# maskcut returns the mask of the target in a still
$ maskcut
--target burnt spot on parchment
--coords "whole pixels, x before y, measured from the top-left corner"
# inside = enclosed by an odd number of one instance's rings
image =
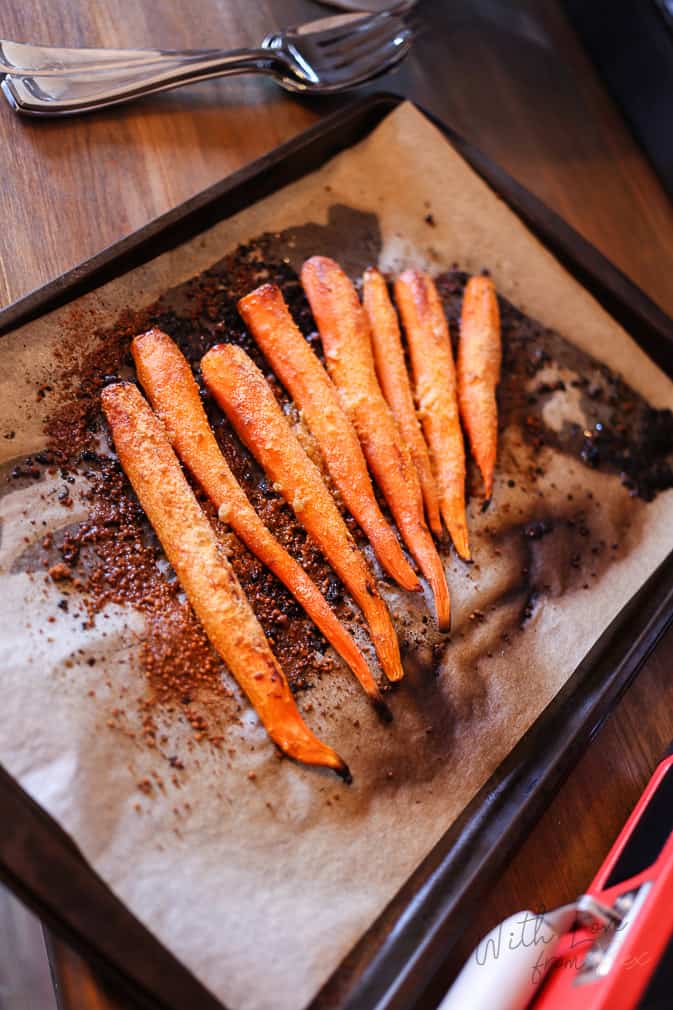
[[[505,357],[499,393],[500,440],[495,493],[490,507],[482,512],[481,483],[475,467],[469,464],[470,523],[475,563],[459,564],[446,538],[439,547],[448,569],[453,601],[451,641],[437,631],[430,601],[396,591],[388,580],[381,579],[400,639],[406,679],[387,695],[396,720],[391,727],[374,726],[371,738],[352,742],[359,751],[359,791],[393,789],[404,782],[432,780],[437,764],[450,760],[455,734],[487,722],[494,704],[491,670],[519,654],[547,607],[570,593],[589,592],[615,560],[637,549],[645,502],[672,483],[673,420],[670,411],[656,411],[606,367],[500,299]],[[101,352],[73,368],[71,406],[52,418],[49,429],[52,467],[88,480],[94,510],[106,493],[99,479],[86,476],[108,466],[97,457],[96,445],[105,429],[100,415],[99,390],[118,375],[133,377],[129,347],[133,334],[155,324],[172,336],[192,365],[205,408],[224,456],[267,526],[308,571],[344,622],[362,627],[338,578],[230,427],[200,381],[199,360],[209,348],[223,341],[241,345],[262,369],[295,430],[304,438],[298,414],[245,328],[235,306],[238,299],[263,282],[277,282],[305,338],[321,354],[315,324],[297,276],[302,262],[312,254],[333,255],[357,281],[365,267],[378,260],[381,242],[376,216],[334,206],[325,225],[311,224],[260,237],[241,246],[200,275],[166,292],[152,307],[129,313],[100,338]],[[350,679],[286,589],[230,533],[228,545],[233,566],[294,688],[317,698],[328,679]],[[15,564],[39,571],[61,560],[76,574],[80,565],[96,564],[94,543],[68,560],[73,534],[68,528],[69,542],[55,537],[44,557],[35,545]],[[437,279],[455,343],[466,274],[453,270]],[[142,529],[142,542],[161,558],[128,485],[120,474],[116,490],[128,520]],[[30,459],[15,486],[38,479],[46,467]],[[343,716],[336,701],[325,713],[329,742],[340,744],[328,727]],[[361,545],[365,539],[350,516],[343,516]],[[170,582],[173,574],[164,568],[157,576]],[[212,691],[207,704],[218,704]]]
[[[298,275],[305,260],[316,254],[336,259],[348,275],[358,282],[367,267],[378,262],[382,243],[379,223],[376,214],[361,211],[338,203],[329,208],[326,225],[312,223],[290,228],[270,237],[268,251],[288,262]]]
[[[593,498],[587,498],[587,490],[576,486],[571,503],[566,492],[530,503],[514,521],[498,520],[495,513],[473,532],[474,555],[481,572],[468,569],[448,577],[454,604],[454,620],[450,642],[442,642],[432,620],[425,624],[416,620],[404,631],[405,616],[395,615],[407,647],[402,647],[406,678],[392,691],[393,726],[360,753],[365,792],[394,791],[410,782],[431,783],[441,765],[453,758],[456,733],[470,734],[493,721],[503,682],[514,692],[528,689],[534,678],[524,674],[525,665],[534,663],[533,645],[536,626],[544,617],[546,608],[577,592],[589,595],[614,562],[637,549],[646,502],[633,500],[615,478],[595,474]]]

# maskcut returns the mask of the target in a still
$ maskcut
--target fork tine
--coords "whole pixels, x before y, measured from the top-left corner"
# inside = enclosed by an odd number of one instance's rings
[[[406,57],[412,45],[413,39],[410,33],[409,37],[405,38],[395,49],[390,49],[387,56],[380,61],[375,61],[373,57],[367,62],[364,61],[352,72],[357,75],[357,79],[361,81],[366,81],[371,80],[384,74],[391,70]]]
[[[401,35],[404,41],[410,29],[398,18],[391,18],[385,23],[361,37],[341,46],[332,48],[327,52],[323,52],[326,66],[335,69],[368,59],[373,55],[391,45],[397,37]]]
[[[320,50],[322,60],[329,62],[344,57],[356,56],[364,49],[369,49],[373,46],[385,44],[388,39],[406,27],[405,22],[400,18],[388,16],[383,20],[373,25],[368,31],[345,37],[329,47],[325,47]]]
[[[376,30],[378,26],[384,24],[394,16],[387,11],[383,11],[363,17],[350,23],[344,24],[338,27],[334,27],[310,34],[310,41],[321,48],[328,48],[341,42],[346,42],[362,35],[368,35],[370,31]]]
[[[359,80],[365,79],[383,72],[391,67],[405,56],[409,50],[413,41],[414,35],[411,29],[403,28],[388,38],[385,44],[381,44],[363,51],[354,59],[344,58],[336,62],[328,69],[333,78],[343,77],[348,79]],[[396,39],[398,44],[392,44]]]

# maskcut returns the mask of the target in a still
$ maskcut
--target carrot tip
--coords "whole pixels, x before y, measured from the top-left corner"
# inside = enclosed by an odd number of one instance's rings
[[[394,669],[386,670],[386,675],[388,679],[392,683],[396,683],[400,681],[404,678],[404,671],[401,665],[395,667]]]
[[[342,761],[340,766],[334,769],[339,777],[343,780],[346,785],[351,785],[353,781],[353,777],[346,763]]]
[[[482,503],[481,508],[481,512],[484,513],[488,510],[491,504],[492,499],[489,494]]]
[[[472,560],[471,552],[467,532],[468,531],[460,529],[458,530],[450,531],[452,540],[457,553],[465,562],[471,562]]]

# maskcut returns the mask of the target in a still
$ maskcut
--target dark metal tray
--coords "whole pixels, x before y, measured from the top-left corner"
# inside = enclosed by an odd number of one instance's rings
[[[521,841],[673,619],[673,552],[616,618],[551,703],[340,966],[311,1005],[311,1010],[405,1010],[411,1006],[464,928],[474,902]],[[0,876],[51,926],[114,978],[142,1008],[217,1010],[220,1005],[201,985],[129,912],[91,868],[62,829],[0,767]],[[367,97],[329,116],[309,130],[25,298],[0,312],[0,334],[13,329],[137,266],[317,168],[334,155],[363,139],[402,99],[386,94]],[[538,200],[452,130],[438,123],[448,140],[660,366],[673,377],[673,322],[595,249]]]

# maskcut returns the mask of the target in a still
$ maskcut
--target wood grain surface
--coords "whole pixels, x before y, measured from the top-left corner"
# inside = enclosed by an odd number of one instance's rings
[[[672,315],[673,207],[581,49],[556,0],[421,0],[418,13],[423,27],[412,57],[399,72],[372,85],[406,94],[442,117],[571,223]],[[8,304],[309,125],[336,102],[305,101],[284,94],[268,81],[239,78],[205,83],[106,113],[56,122],[19,120],[3,103],[0,112],[0,303]],[[485,896],[477,919],[465,924],[464,940],[419,1005],[420,1010],[434,1008],[456,969],[483,932],[516,909],[552,907],[577,895],[593,875],[673,733],[673,631],[664,640],[491,893]],[[244,0],[68,0],[4,0],[0,27],[2,36],[54,44],[175,47],[254,44],[273,26],[319,16],[320,8],[306,0],[250,3]],[[73,952],[53,940],[62,1007],[67,1010],[128,1010]],[[34,956],[0,953],[0,981],[26,996],[16,1009],[36,1006],[41,952],[28,929],[23,948],[34,946]],[[7,911],[0,903],[0,922],[6,929]]]

